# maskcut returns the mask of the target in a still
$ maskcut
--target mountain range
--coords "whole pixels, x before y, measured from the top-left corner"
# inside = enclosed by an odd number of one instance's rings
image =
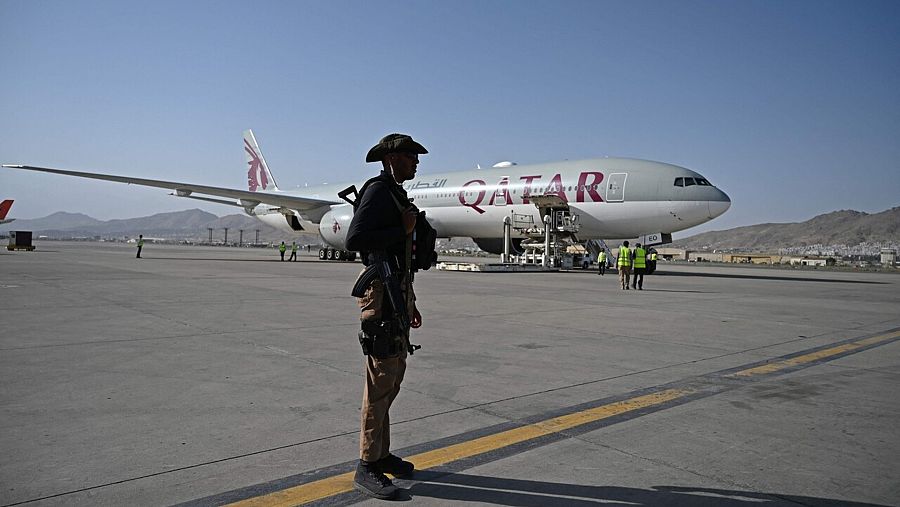
[[[195,241],[209,241],[209,229],[213,228],[213,241],[220,243],[224,240],[224,227],[229,229],[229,242],[238,242],[240,229],[244,230],[243,239],[246,244],[255,241],[258,229],[260,242],[291,240],[291,235],[267,225],[247,215],[235,214],[222,217],[197,209],[157,214],[145,217],[102,221],[80,213],[58,212],[39,219],[21,219],[0,226],[0,234],[13,230],[30,230],[37,236],[45,236],[56,239],[101,237],[107,239],[120,239],[141,234],[147,237]],[[882,212],[872,214],[850,210],[842,210],[820,215],[801,223],[768,223],[702,233],[675,241],[671,246],[694,250],[732,250],[775,251],[782,248],[818,245],[840,245],[853,246],[863,243],[885,243],[900,244],[900,206]],[[319,244],[319,239],[312,235],[300,236],[298,243]]]
[[[224,228],[228,228],[229,243],[239,241],[239,230],[244,229],[243,242],[248,243],[256,241],[256,230],[259,230],[259,242],[292,240],[290,235],[246,215],[236,214],[219,217],[211,213],[196,209],[182,211],[163,213],[143,217],[102,221],[80,213],[57,212],[46,217],[35,219],[20,219],[0,226],[0,233],[6,233],[11,230],[30,230],[37,236],[46,236],[53,239],[90,238],[119,239],[134,237],[142,234],[146,237],[194,241],[209,241],[209,228],[213,229],[213,242],[221,243],[224,239]],[[311,242],[316,243],[318,239],[313,236],[307,236],[300,240],[301,243]]]
[[[729,250],[774,251],[784,248],[813,246],[815,245],[854,246],[865,243],[900,244],[900,207],[895,207],[882,212],[872,214],[851,210],[843,210],[819,215],[807,221],[796,223],[770,223],[739,227],[727,230],[706,232],[675,241],[671,246],[693,250]]]

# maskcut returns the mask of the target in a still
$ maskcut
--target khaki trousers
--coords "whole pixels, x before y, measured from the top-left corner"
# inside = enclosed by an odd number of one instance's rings
[[[389,408],[399,392],[406,368],[406,353],[402,352],[399,356],[381,359],[366,355],[366,368],[367,372],[361,412],[360,458],[365,461],[376,461],[388,456],[390,449],[390,427]]]
[[[630,275],[631,267],[629,266],[619,266],[618,269],[619,275],[619,279],[622,289],[626,288],[629,284]]]
[[[390,451],[390,432],[389,409],[398,393],[405,374],[407,353],[404,349],[398,356],[381,359],[366,355],[366,382],[363,397],[361,413],[360,458],[365,461],[376,461],[387,456]],[[364,297],[358,299],[358,304],[361,310],[361,320],[379,320],[382,314],[381,307],[384,289],[380,280],[375,280],[365,293]],[[407,312],[412,316],[415,310],[415,296],[412,292]],[[405,282],[401,288],[407,290]]]

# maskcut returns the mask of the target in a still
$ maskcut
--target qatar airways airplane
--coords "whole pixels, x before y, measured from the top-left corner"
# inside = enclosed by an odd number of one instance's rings
[[[706,222],[724,213],[731,205],[729,197],[697,172],[667,163],[621,158],[601,158],[527,165],[504,162],[491,168],[423,175],[405,183],[404,187],[441,237],[470,237],[484,250],[499,254],[503,247],[503,222],[505,217],[529,217],[534,224],[542,224],[541,211],[534,201],[549,198],[559,206],[565,206],[580,225],[578,240],[655,236],[655,244],[671,242],[671,234]],[[247,190],[21,165],[2,165],[7,168],[29,170],[169,189],[176,196],[236,206],[267,224],[292,233],[317,233],[330,248],[323,251],[326,258],[347,258],[345,238],[353,212],[352,206],[339,198],[336,193],[350,184],[332,184],[289,191],[280,191],[251,130],[246,130],[243,137],[247,163]],[[514,245],[524,240],[524,233],[517,231],[513,234]],[[364,180],[352,183],[360,189]],[[374,166],[370,176],[377,174]]]

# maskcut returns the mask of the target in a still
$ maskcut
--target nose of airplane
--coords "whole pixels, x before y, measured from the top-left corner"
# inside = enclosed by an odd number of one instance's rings
[[[731,207],[731,200],[725,193],[720,190],[716,189],[720,195],[717,199],[708,201],[708,206],[709,218],[715,218],[726,212]]]

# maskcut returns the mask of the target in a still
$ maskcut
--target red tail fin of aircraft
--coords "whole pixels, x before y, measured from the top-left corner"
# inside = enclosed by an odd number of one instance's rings
[[[0,205],[0,220],[5,219],[14,201],[12,200],[4,200]]]

